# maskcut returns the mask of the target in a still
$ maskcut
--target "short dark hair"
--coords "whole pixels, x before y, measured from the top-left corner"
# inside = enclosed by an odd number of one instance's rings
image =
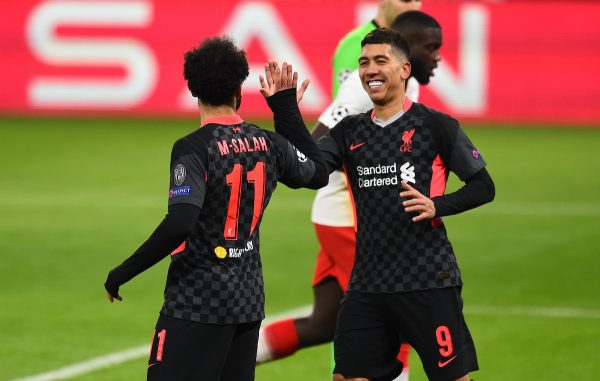
[[[199,46],[188,51],[184,56],[184,77],[187,81],[188,88],[193,96],[199,98],[202,103],[217,106],[232,104],[235,93],[240,87],[249,74],[249,67],[245,51],[237,48],[233,41],[229,37],[221,36],[204,40]]]
[[[390,45],[393,49],[405,55],[407,59],[410,59],[410,47],[408,43],[402,36],[398,31],[386,28],[379,28],[373,30],[366,35],[361,42],[361,48],[368,44],[386,44]]]
[[[414,30],[418,30],[428,28],[432,28],[441,29],[440,25],[435,18],[423,12],[419,11],[408,11],[403,13],[396,17],[391,26],[391,28],[398,31],[402,34]]]

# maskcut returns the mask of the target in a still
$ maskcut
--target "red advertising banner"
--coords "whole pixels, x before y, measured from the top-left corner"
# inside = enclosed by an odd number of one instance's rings
[[[0,49],[2,56],[0,63],[0,113],[68,113],[167,115],[190,115],[196,111],[195,99],[189,95],[182,74],[183,53],[210,35],[229,34],[247,51],[252,73],[244,85],[243,114],[247,116],[271,116],[258,91],[258,76],[267,58],[290,61],[303,77],[313,81],[302,105],[305,115],[317,116],[330,102],[331,80],[331,57],[338,41],[348,30],[372,17],[377,5],[372,2],[345,0],[214,1],[121,0],[24,0],[0,2]],[[423,103],[457,117],[501,121],[599,123],[600,77],[593,74],[594,67],[600,67],[600,29],[597,24],[600,2],[512,1],[508,2],[424,1],[423,10],[437,18],[443,28],[442,60],[431,83],[420,92]]]

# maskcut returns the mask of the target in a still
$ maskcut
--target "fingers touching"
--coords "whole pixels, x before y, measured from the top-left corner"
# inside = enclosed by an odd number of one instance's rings
[[[268,97],[279,91],[297,87],[298,79],[299,78],[298,73],[293,71],[293,66],[284,61],[280,67],[276,60],[269,59],[264,66],[265,76],[259,75],[260,91],[263,96]],[[308,80],[304,80],[297,92],[297,98],[298,102],[302,99],[310,81]]]

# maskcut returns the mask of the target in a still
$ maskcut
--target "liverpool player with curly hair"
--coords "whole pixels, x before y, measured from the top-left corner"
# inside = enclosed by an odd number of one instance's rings
[[[130,257],[110,272],[105,284],[109,300],[122,300],[118,288],[165,257],[185,240],[185,248],[172,256],[164,294],[164,302],[156,325],[147,372],[148,380],[159,381],[207,380],[212,381],[249,381],[254,379],[255,359],[259,328],[264,315],[264,296],[262,270],[259,253],[259,227],[263,213],[279,180],[290,187],[320,188],[327,183],[328,174],[320,152],[304,126],[297,104],[307,86],[307,82],[296,92],[297,75],[285,62],[280,69],[273,61],[266,66],[273,69],[265,79],[261,77],[261,90],[274,114],[275,123],[290,139],[262,129],[241,119],[237,113],[242,97],[241,87],[249,72],[246,54],[226,38],[218,37],[205,40],[201,45],[185,54],[184,75],[193,96],[197,97],[200,114],[200,127],[175,143],[171,155],[168,213],[147,241]]]

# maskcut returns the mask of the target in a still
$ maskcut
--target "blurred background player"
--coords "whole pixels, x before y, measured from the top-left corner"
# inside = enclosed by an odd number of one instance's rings
[[[353,208],[344,175],[338,171],[330,175],[330,184],[318,191],[313,207],[312,218],[321,248],[318,257],[313,281],[314,297],[313,313],[308,317],[293,319],[285,319],[265,325],[261,330],[257,360],[261,362],[289,356],[299,349],[328,342],[333,339],[339,304],[348,284],[354,262],[356,240],[354,226]],[[406,37],[412,52],[410,61],[413,69],[407,85],[409,99],[416,102],[419,91],[419,84],[428,84],[440,59],[439,50],[442,44],[442,34],[440,25],[434,18],[420,11],[408,11],[397,17],[391,27]],[[317,139],[347,115],[351,115],[365,112],[373,108],[373,103],[364,89],[356,69],[341,86],[337,96],[334,101],[319,118],[319,122],[313,132],[313,138]],[[400,379],[408,379],[408,346],[403,346],[399,358],[405,367]]]
[[[181,381],[195,379],[214,381],[249,381],[254,379],[255,359],[259,328],[264,315],[264,295],[262,269],[259,252],[259,228],[263,213],[279,181],[293,188],[302,187],[318,188],[327,184],[327,174],[321,154],[305,127],[297,105],[308,82],[296,93],[297,74],[285,62],[281,68],[271,61],[267,66],[267,79],[260,77],[261,91],[274,113],[275,125],[284,124],[298,150],[282,136],[244,122],[238,114],[242,96],[242,84],[250,72],[245,53],[228,38],[219,37],[209,39],[185,54],[184,73],[191,94],[198,99],[201,127],[175,142],[171,155],[170,188],[167,215],[150,237],[134,254],[110,272],[105,283],[109,301],[120,300],[119,287],[160,261],[185,239],[186,249],[171,257],[164,295],[164,302],[156,325],[147,372],[148,381]]]
[[[336,48],[333,58],[332,87],[332,97],[336,98],[340,84],[343,83],[350,73],[358,68],[357,60],[360,54],[360,43],[364,36],[372,30],[378,28],[389,28],[396,17],[404,12],[412,10],[420,10],[422,4],[420,0],[378,0],[377,13],[375,19],[354,29],[348,33],[341,39]]]

